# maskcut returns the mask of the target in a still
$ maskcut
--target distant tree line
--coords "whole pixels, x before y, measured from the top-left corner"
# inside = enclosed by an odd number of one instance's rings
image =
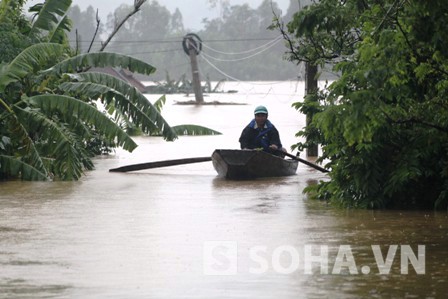
[[[201,79],[220,80],[224,79],[233,80],[284,80],[302,78],[304,69],[301,65],[297,65],[285,59],[286,48],[278,30],[269,30],[268,27],[272,24],[275,17],[281,17],[287,20],[308,1],[292,0],[288,11],[283,15],[275,1],[264,0],[258,8],[253,9],[246,4],[242,5],[231,5],[226,1],[220,2],[222,12],[220,17],[213,19],[203,19],[204,29],[198,32],[192,32],[198,35],[203,41],[202,53],[198,56],[201,75]],[[184,25],[183,16],[178,9],[172,13],[156,1],[148,1],[142,6],[141,11],[124,26],[105,50],[134,56],[156,67],[157,71],[150,80],[163,80],[168,76],[176,80],[184,75],[190,76],[190,66],[189,59],[182,49],[182,39],[187,33],[191,33]],[[73,29],[70,34],[70,39],[72,46],[77,48],[80,53],[87,52],[97,26],[96,12],[90,5],[84,12],[76,5],[71,8],[69,15],[73,22]],[[129,11],[129,5],[122,4],[113,13],[108,15],[107,20],[100,20],[98,32],[91,51],[100,48],[105,35],[113,30],[117,20]],[[211,0],[210,5],[218,5]]]

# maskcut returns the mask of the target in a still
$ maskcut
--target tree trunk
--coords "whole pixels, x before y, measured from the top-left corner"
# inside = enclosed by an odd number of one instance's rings
[[[305,87],[305,91],[306,95],[312,94],[316,92],[317,92],[318,86],[317,74],[318,68],[316,65],[311,64],[307,62],[306,64]],[[318,146],[319,145],[315,144],[306,149],[306,153],[307,157],[317,157],[318,155]],[[306,116],[306,126],[308,126],[311,122],[313,118],[313,113],[309,112]]]

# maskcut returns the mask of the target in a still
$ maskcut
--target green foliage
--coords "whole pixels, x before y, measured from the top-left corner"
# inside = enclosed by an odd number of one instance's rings
[[[67,25],[68,20],[64,16],[66,15],[67,11],[71,5],[72,0],[47,0],[42,4],[37,4],[30,8],[30,12],[36,12],[37,19],[33,23],[29,34],[35,36],[44,37],[48,41],[52,40],[51,36],[57,35],[61,36],[60,34],[61,30],[65,30],[68,28]]]
[[[31,40],[28,36],[28,32],[30,28],[29,24],[23,15],[20,14],[20,10],[17,9],[22,6],[24,1],[4,0],[0,2],[0,62],[9,62],[25,48],[31,44]]]
[[[48,180],[48,174],[40,172],[40,170],[35,168],[31,165],[27,163],[22,162],[22,160],[12,156],[0,155],[0,165],[2,169],[7,171],[7,173],[4,172],[0,173],[0,178],[5,177],[5,175],[18,177],[19,176],[25,177],[30,180],[39,181],[39,180],[44,181]]]
[[[143,94],[123,81],[113,76],[101,73],[88,72],[70,76],[82,82],[68,82],[61,84],[60,88],[66,92],[71,93],[80,93],[87,95],[91,98],[101,98],[102,103],[106,105],[106,109],[110,111],[113,106],[113,112],[118,111],[121,117],[125,117],[128,123],[132,123],[136,126],[140,126],[144,133],[151,135],[158,135],[161,131],[165,139],[171,141],[177,138],[176,134],[168,124],[159,112],[159,110],[150,103]]]
[[[127,83],[112,76],[87,71],[94,67],[119,67],[145,75],[152,74],[156,69],[149,64],[129,56],[112,53],[91,53],[73,56],[72,51],[67,45],[65,32],[69,27],[69,21],[65,16],[71,1],[49,0],[32,8],[38,15],[36,22],[30,25],[29,41],[37,41],[33,45],[15,50],[18,54],[12,59],[8,59],[12,54],[4,55],[5,60],[0,66],[0,178],[16,177],[27,180],[76,180],[87,170],[93,169],[92,157],[119,145],[130,152],[137,146],[120,124],[124,122],[132,126],[140,128],[144,133],[152,135],[161,135],[167,140],[175,140],[179,134],[215,134],[215,131],[201,127],[188,126],[183,130],[170,127],[160,113],[164,100],[160,100],[155,107],[138,90]],[[21,33],[15,18],[5,17],[4,10],[13,11],[13,16],[20,15],[21,6],[7,5],[13,2],[0,2],[0,16],[5,22],[0,28],[17,28],[10,34],[0,32],[0,37],[5,36],[11,40],[19,38]],[[98,110],[99,101],[105,106],[110,114]],[[28,42],[24,42],[20,47],[25,46]],[[42,41],[57,41],[55,43]]]
[[[300,134],[322,144],[323,156],[321,160],[329,161],[326,166],[331,169],[330,179],[311,188],[319,198],[327,199],[344,207],[369,208],[429,208],[446,209],[448,205],[448,157],[447,153],[448,135],[448,108],[446,104],[448,72],[448,30],[446,16],[448,12],[444,1],[355,1],[340,1],[324,0],[295,16],[289,27],[290,32],[295,34],[295,42],[303,47],[295,52],[295,59],[307,60],[317,63],[332,61],[340,77],[329,86],[327,92],[316,99],[295,105],[303,112],[313,108],[317,111],[312,124],[318,134],[308,128]]]
[[[172,129],[179,135],[199,136],[202,135],[221,135],[221,133],[217,131],[204,127],[196,125],[191,125],[185,124],[187,125],[183,125],[173,126]]]
[[[64,48],[62,45],[57,44],[39,43],[41,44],[36,44],[29,47],[24,50],[12,61],[7,66],[3,67],[0,73],[0,92],[4,92],[5,88],[10,84],[25,78],[27,75],[38,72],[42,68],[44,68],[54,61],[54,57],[59,57],[63,54]]]
[[[156,69],[151,65],[142,61],[129,56],[113,53],[100,52],[94,53],[81,54],[62,61],[55,65],[43,74],[50,74],[61,75],[62,73],[79,71],[84,68],[97,67],[108,67],[112,66],[126,68],[132,72],[136,72],[142,74],[149,75],[155,72]]]
[[[24,35],[16,30],[14,30],[16,27],[9,23],[5,22],[6,23],[0,23],[0,62],[9,62],[21,52],[21,50],[25,48],[31,44],[30,40]]]
[[[49,94],[45,95],[37,95],[23,100],[42,112],[48,114],[56,112],[64,113],[65,119],[63,119],[69,123],[81,120],[84,122],[93,126],[104,134],[107,139],[118,138],[118,146],[122,146],[126,150],[130,151],[134,150],[137,146],[132,139],[128,136],[107,116],[91,105],[75,98],[61,95],[54,95]]]

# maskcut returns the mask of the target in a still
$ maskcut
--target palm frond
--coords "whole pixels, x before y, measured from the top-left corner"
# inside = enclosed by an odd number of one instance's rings
[[[63,91],[67,94],[79,95],[83,95],[91,99],[97,99],[101,96],[110,92],[118,93],[116,90],[109,86],[97,83],[87,82],[65,82],[59,85],[59,89]]]
[[[84,145],[76,134],[68,129],[63,122],[56,122],[40,112],[32,109],[17,109],[17,114],[22,119],[26,119],[28,127],[35,128],[39,128],[40,135],[39,142],[43,148],[47,148],[43,151],[48,153],[52,159],[49,168],[53,173],[55,177],[65,180],[76,180],[80,178],[83,172],[83,168],[92,169],[93,165],[88,154],[84,149]]]
[[[120,67],[124,69],[146,75],[149,75],[155,72],[156,68],[147,63],[129,56],[115,53],[102,52],[88,53],[78,55],[67,59],[60,62],[44,72],[44,74],[52,73],[60,76],[63,73],[72,73],[81,68],[92,67]]]
[[[219,132],[205,127],[196,125],[186,124],[187,125],[182,125],[174,126],[172,127],[175,132],[179,135],[199,136],[206,135],[219,135],[223,134]]]
[[[21,158],[10,156],[4,155],[0,155],[0,172],[8,176],[12,176],[19,177],[29,180],[42,181],[48,180],[47,174],[42,172],[36,168],[32,165],[21,160]]]
[[[43,162],[40,154],[36,148],[33,140],[32,140],[28,131],[22,123],[17,116],[15,112],[11,112],[11,113],[7,120],[8,124],[9,130],[11,134],[17,142],[17,143],[21,145],[23,154],[21,160],[30,165],[31,165],[40,172],[48,176],[48,172]]]
[[[83,120],[92,125],[104,134],[105,138],[112,140],[117,139],[117,145],[123,147],[125,150],[132,151],[138,146],[129,135],[128,135],[109,118],[104,114],[100,112],[94,107],[86,103],[72,97],[59,95],[38,95],[26,99],[29,103],[45,111],[59,111],[67,117],[75,117]]]
[[[160,114],[162,110],[162,109],[166,102],[166,96],[164,95],[162,95],[153,105],[157,110]]]
[[[111,114],[118,113],[121,119],[123,117],[126,123],[141,127],[143,132],[150,135],[161,131],[148,115],[146,114],[128,98],[114,89],[105,85],[87,82],[66,82],[60,85],[61,89],[70,94],[76,95],[81,94],[93,99],[101,97],[105,103],[107,111]]]
[[[73,75],[71,77],[84,81],[101,84],[110,87],[124,96],[124,98],[115,98],[117,107],[121,107],[122,113],[127,113],[126,106],[130,103],[140,110],[154,123],[157,128],[157,133],[161,133],[166,140],[171,141],[176,139],[177,135],[171,127],[159,112],[155,106],[141,93],[135,88],[131,86],[127,83],[111,75],[102,73],[89,72]],[[105,94],[105,100],[108,101],[112,100],[113,94]],[[151,127],[150,133],[156,132]],[[133,121],[139,121],[138,116]]]
[[[72,0],[46,0],[39,12],[36,21],[32,25],[29,35],[31,36],[35,35],[42,30],[50,32],[54,31],[58,24],[60,19],[65,16],[72,3]]]
[[[50,31],[48,38],[49,42],[54,43],[65,44],[67,41],[67,37],[66,32],[70,32],[72,25],[72,21],[66,16],[64,16],[54,29],[51,33]]]
[[[0,70],[0,91],[1,93],[8,84],[19,80],[32,73],[36,73],[41,70],[41,67],[55,61],[55,57],[58,57],[62,55],[64,50],[64,46],[59,44],[51,43],[40,43],[31,46],[22,51],[10,64],[2,66]]]

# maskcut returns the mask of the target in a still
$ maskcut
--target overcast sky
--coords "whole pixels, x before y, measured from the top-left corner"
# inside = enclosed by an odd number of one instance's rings
[[[178,7],[181,12],[183,17],[184,25],[187,29],[194,30],[198,30],[202,27],[201,22],[203,18],[213,19],[219,15],[219,8],[211,9],[207,0],[158,0],[157,2],[162,6],[164,6],[172,12]],[[98,9],[101,18],[105,23],[107,15],[115,10],[121,4],[133,5],[134,0],[73,0],[72,5],[78,5],[84,11],[90,4],[94,9]],[[264,0],[230,0],[230,5],[240,5],[247,2],[252,8],[257,8]],[[283,13],[286,13],[290,0],[274,0],[279,6]],[[27,0],[27,6],[30,6],[36,3],[43,3],[45,0]]]

